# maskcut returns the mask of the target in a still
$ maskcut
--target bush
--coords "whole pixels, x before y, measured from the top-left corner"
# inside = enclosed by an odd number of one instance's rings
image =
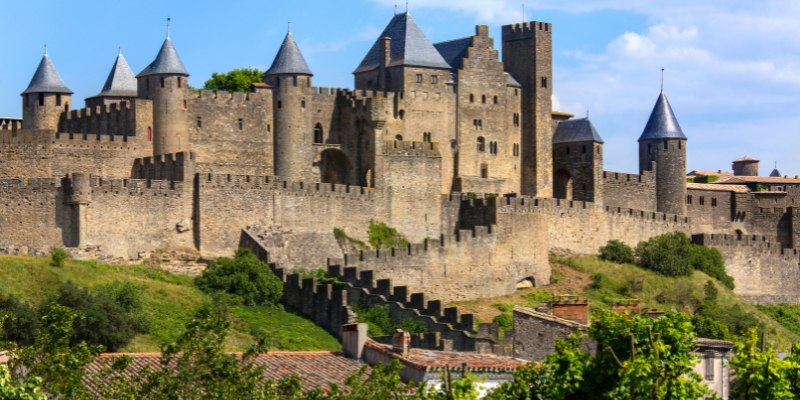
[[[694,269],[701,271],[718,280],[724,285],[730,289],[734,289],[734,279],[726,273],[723,259],[719,250],[698,245],[692,244],[690,247],[690,262]]]
[[[508,330],[513,329],[513,317],[511,313],[507,312],[503,312],[493,318],[492,322],[498,324],[498,326],[504,330]]]
[[[682,232],[674,232],[656,236],[646,241],[641,242],[637,245],[636,254],[640,266],[666,276],[686,276],[691,275],[692,269],[690,247],[691,243],[688,237]]]
[[[360,304],[352,307],[353,311],[358,315],[358,322],[368,324],[368,336],[384,336],[392,334],[397,326],[390,316],[388,305],[381,305],[369,306],[365,304]]]
[[[600,257],[607,261],[618,263],[634,263],[635,260],[632,248],[623,242],[616,240],[609,240],[606,245],[600,248]]]
[[[695,333],[698,337],[714,339],[728,340],[732,339],[728,326],[721,322],[700,314],[696,314],[692,316],[692,323]]]
[[[53,248],[50,253],[51,259],[51,265],[57,267],[64,267],[64,263],[69,257],[69,253],[62,248]]]
[[[68,307],[83,314],[83,318],[75,321],[72,341],[73,345],[84,341],[90,344],[103,345],[107,351],[117,351],[128,343],[137,333],[146,333],[148,329],[148,323],[142,312],[142,298],[141,289],[129,283],[118,283],[98,286],[90,290],[80,287],[70,281],[58,287],[57,295],[52,300],[51,304],[57,304]],[[42,314],[47,314],[48,305]]]
[[[509,312],[513,310],[513,304],[509,303],[496,303],[491,306],[502,312]]]
[[[595,273],[591,276],[592,282],[589,286],[593,289],[600,289],[609,288],[613,286],[613,282],[609,278],[603,274],[598,272],[599,273]]]
[[[745,335],[750,329],[757,328],[761,328],[761,323],[753,314],[743,311],[739,305],[729,306],[723,306],[713,301],[704,301],[694,314],[714,320],[726,326],[728,330],[732,335],[741,336]]]
[[[33,344],[36,330],[40,319],[35,309],[30,304],[23,302],[13,295],[0,297],[0,309],[11,314],[11,318],[5,321],[2,327],[4,335],[4,339],[25,346]]]
[[[262,262],[248,249],[239,249],[233,259],[222,257],[211,261],[201,275],[195,278],[195,284],[205,293],[225,292],[239,298],[244,305],[271,306],[276,305],[282,296],[283,284],[280,280],[271,270],[268,265]]]
[[[715,301],[718,295],[718,290],[714,284],[711,280],[708,280],[704,286],[703,291],[704,289],[705,300],[710,301]]]
[[[384,223],[371,220],[369,225],[368,234],[369,243],[374,249],[387,248],[396,248],[408,246],[408,240],[394,228],[391,227]]]

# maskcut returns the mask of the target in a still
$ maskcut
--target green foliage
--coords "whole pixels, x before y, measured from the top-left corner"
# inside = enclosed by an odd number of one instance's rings
[[[423,333],[427,331],[425,324],[421,321],[410,319],[395,320],[391,317],[388,305],[377,305],[357,304],[350,307],[358,315],[358,322],[365,323],[368,325],[368,336],[384,336],[393,334],[398,327],[410,333]]]
[[[53,248],[50,253],[51,261],[51,265],[57,267],[64,267],[65,262],[69,257],[69,253],[65,249],[61,248]]]
[[[636,254],[640,266],[654,271],[666,276],[687,276],[691,274],[692,268],[689,262],[690,258],[690,247],[691,243],[688,237],[682,232],[674,232],[656,236],[646,241],[641,242],[637,245]]]
[[[550,291],[542,289],[535,289],[524,296],[528,306],[534,308],[540,304],[546,302],[552,301],[554,297]],[[513,305],[509,310],[513,309]],[[504,311],[503,309],[499,311]]]
[[[249,249],[239,249],[233,259],[222,257],[211,261],[201,275],[195,279],[196,286],[207,293],[213,293],[219,291],[235,296],[245,305],[272,306],[277,304],[282,294],[283,284],[267,265],[259,260]]]
[[[599,272],[592,274],[591,278],[592,282],[591,284],[591,288],[596,289],[604,289],[613,286],[613,284],[609,278],[604,274]]]
[[[635,263],[635,257],[632,248],[623,242],[616,240],[610,240],[606,245],[600,248],[600,257],[605,260],[618,263]]]
[[[361,240],[351,237],[346,233],[343,229],[335,227],[333,230],[334,235],[337,240],[350,242],[356,249],[363,250],[369,249],[369,246]]]
[[[213,73],[211,78],[205,82],[204,88],[208,90],[217,90],[233,92],[246,92],[250,91],[252,84],[257,82],[261,82],[261,76],[265,73],[255,68],[232,69],[226,73]]]
[[[757,306],[759,310],[763,312],[795,334],[800,334],[800,306],[797,305],[781,304],[779,305],[761,305]]]
[[[758,338],[756,330],[750,330],[746,336],[744,341],[736,345],[733,351],[735,355],[730,362],[730,366],[736,373],[736,378],[732,382],[730,399],[796,399],[800,392],[798,388],[798,373],[800,369],[800,357],[797,346],[793,346],[791,354],[786,360],[781,360],[773,349],[757,348]]]
[[[408,242],[404,236],[398,232],[395,228],[391,227],[384,223],[371,220],[368,229],[368,239],[371,246],[376,249],[385,248],[399,248],[408,246]]]
[[[508,330],[513,329],[513,317],[512,313],[508,312],[503,312],[493,318],[492,322],[497,323],[500,328],[504,330]]]
[[[148,322],[142,313],[142,296],[141,289],[129,283],[121,283],[102,285],[89,290],[78,286],[72,282],[67,282],[59,288],[57,294],[53,299],[53,304],[67,307],[80,313],[83,317],[75,322],[72,340],[73,344],[84,342],[94,345],[101,345],[107,351],[117,351],[128,343],[136,334],[147,332]]]
[[[734,289],[735,285],[732,277],[727,274],[722,256],[718,249],[692,244],[689,249],[690,253],[690,261],[694,269],[701,271],[718,280],[724,285],[730,289]]]
[[[718,290],[714,284],[713,281],[709,280],[710,281],[707,281],[703,288],[705,298],[703,298],[707,301],[714,301],[717,299],[718,295]]]
[[[511,312],[513,309],[514,305],[510,303],[496,303],[498,304],[493,304],[492,306],[502,312]]]
[[[733,339],[728,326],[724,323],[698,313],[693,315],[691,320],[696,335],[700,337],[714,339],[729,340]]]
[[[695,314],[715,321],[726,326],[729,332],[733,335],[740,337],[746,335],[749,330],[763,328],[761,322],[751,313],[745,311],[738,305],[728,306],[724,306],[712,301],[704,301],[695,312]]]
[[[20,300],[19,298],[13,295],[0,296],[0,309],[11,315],[3,324],[3,329],[4,339],[13,342],[18,345],[29,345],[33,344],[36,331],[40,318],[35,309],[29,304]]]
[[[392,359],[389,363],[385,364],[377,363],[371,368],[364,367],[344,380],[344,388],[337,385],[332,385],[328,391],[326,398],[334,399],[371,400],[390,400],[399,399],[407,393],[411,387],[403,382],[400,378],[399,372],[404,366],[396,359]]]
[[[719,176],[713,175],[710,175],[706,176],[701,176],[695,177],[694,182],[699,183],[711,183],[715,182],[719,180]]]

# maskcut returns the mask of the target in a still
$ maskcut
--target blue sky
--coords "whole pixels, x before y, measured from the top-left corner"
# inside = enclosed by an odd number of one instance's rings
[[[762,159],[761,174],[769,174],[775,161],[783,174],[800,175],[800,157],[796,156],[800,137],[800,2],[791,0],[691,0],[651,1],[607,0],[539,0],[526,2],[526,19],[548,21],[554,24],[555,105],[560,109],[583,117],[589,109],[590,117],[605,140],[606,170],[636,172],[636,143],[659,91],[661,65],[666,69],[666,92],[689,141],[688,169],[730,169],[730,161],[744,155]],[[293,33],[314,73],[317,86],[352,87],[352,72],[393,13],[395,2],[402,12],[406,5],[396,0],[306,1],[287,2],[231,0],[224,2],[145,0],[133,2],[83,0],[79,2],[1,0],[5,18],[0,27],[0,54],[4,54],[0,74],[0,116],[20,116],[20,92],[27,86],[45,46],[66,84],[75,92],[75,103],[100,91],[119,46],[136,74],[151,61],[164,38],[166,17],[172,17],[171,37],[191,75],[189,83],[198,87],[213,73],[246,66],[268,68],[291,20]],[[488,24],[499,48],[501,25],[522,20],[522,0],[411,0],[409,11],[432,42],[472,35],[475,24]]]

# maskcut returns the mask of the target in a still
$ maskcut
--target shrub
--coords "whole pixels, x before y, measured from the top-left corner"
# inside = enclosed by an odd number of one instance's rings
[[[280,280],[271,270],[268,265],[262,262],[248,249],[239,249],[233,259],[223,257],[210,261],[203,273],[195,279],[196,286],[206,293],[222,291],[238,297],[244,305],[273,306],[277,304],[282,294],[283,284]]]
[[[493,318],[492,322],[497,323],[499,327],[504,330],[508,330],[513,329],[513,317],[511,313],[507,312],[503,312]]]
[[[761,324],[757,318],[752,314],[741,309],[739,305],[729,306],[723,306],[713,301],[704,301],[694,314],[714,320],[726,326],[731,334],[738,336],[743,336],[751,329],[756,328],[760,328]]]
[[[423,333],[427,332],[427,328],[424,322],[410,318],[406,318],[399,321],[398,326],[399,328],[404,330],[410,333]]]
[[[495,308],[502,312],[508,312],[512,311],[513,307],[513,304],[509,303],[498,303],[491,305]]]
[[[51,265],[57,267],[64,267],[64,263],[69,257],[69,253],[65,249],[61,248],[53,248],[50,253],[51,261]]]
[[[29,345],[33,344],[36,330],[39,322],[39,317],[35,309],[30,304],[23,302],[13,295],[0,297],[0,310],[11,313],[11,318],[5,321],[2,326],[4,335],[4,339],[22,345]]]
[[[600,257],[605,260],[617,263],[634,263],[635,260],[632,248],[623,242],[616,240],[609,240],[606,245],[600,248]]]
[[[724,285],[730,289],[734,289],[734,279],[726,273],[723,259],[719,250],[698,245],[692,244],[690,247],[690,262],[694,269],[701,271],[718,280]]]
[[[591,276],[592,282],[589,286],[593,289],[600,289],[609,288],[614,285],[609,278],[602,273],[597,272],[599,273],[595,273]]]
[[[683,232],[674,232],[656,236],[646,241],[641,242],[637,245],[636,254],[640,266],[666,276],[686,276],[691,275],[692,269],[690,262],[690,240]]]
[[[718,290],[714,284],[711,280],[708,280],[704,286],[703,291],[704,289],[705,300],[710,301],[715,301],[718,295]]]
[[[700,337],[714,339],[728,340],[732,339],[728,326],[721,322],[700,314],[696,314],[692,316],[692,324],[694,327],[695,334]]]
[[[141,289],[129,283],[117,283],[98,286],[91,290],[78,286],[70,281],[59,287],[56,295],[52,300],[51,305],[56,304],[68,307],[81,313],[84,317],[75,321],[72,342],[74,344],[84,341],[90,344],[103,345],[107,351],[116,351],[127,344],[136,334],[148,332],[148,322],[142,312],[142,298]]]
[[[368,234],[369,242],[372,247],[377,249],[384,248],[395,248],[408,246],[408,240],[394,228],[391,227],[384,223],[371,220],[369,225]]]
[[[379,305],[369,306],[365,304],[359,304],[352,307],[353,311],[358,315],[358,322],[368,324],[368,336],[383,336],[392,334],[397,325],[395,323],[391,318],[388,306],[386,305]]]

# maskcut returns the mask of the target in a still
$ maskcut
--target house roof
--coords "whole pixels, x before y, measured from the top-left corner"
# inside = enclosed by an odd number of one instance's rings
[[[691,182],[687,183],[687,189],[715,191],[727,191],[732,192],[743,193],[750,192],[749,188],[744,185],[723,184],[709,183],[694,183]]]
[[[721,340],[717,339],[701,338],[695,338],[694,343],[696,347],[706,347],[723,348],[729,350],[734,347],[734,343],[729,341]]]
[[[734,163],[741,162],[757,162],[760,160],[755,159],[745,156],[743,156],[733,161]]]
[[[553,143],[561,143],[584,142],[590,141],[600,143],[604,143],[604,142],[591,122],[588,118],[580,118],[561,121],[558,124],[553,137]]]
[[[582,324],[574,321],[561,318],[548,313],[541,312],[529,307],[518,306],[514,305],[513,311],[528,315],[536,318],[545,320],[557,323],[566,326],[574,328],[587,328],[587,325]]]
[[[154,61],[138,74],[137,77],[144,77],[159,74],[179,74],[188,76],[189,74],[185,68],[169,36],[168,36],[163,43]]]
[[[682,130],[677,120],[666,96],[663,91],[659,95],[645,127],[638,141],[649,140],[672,139],[687,139]]]
[[[264,374],[264,379],[277,380],[284,377],[296,374],[300,377],[304,390],[311,390],[318,387],[327,388],[330,383],[342,384],[344,380],[365,365],[359,361],[346,357],[341,352],[318,351],[283,352],[277,351],[258,355],[255,360],[256,365],[265,365]],[[132,358],[131,365],[121,373],[131,377],[138,376],[146,367],[155,370],[161,369],[161,353],[109,353],[100,356],[87,366],[87,373],[84,378],[88,387],[96,393],[105,384],[104,373],[114,358],[125,355]]]
[[[115,61],[104,85],[101,91],[97,96],[137,97],[137,80],[120,51]]]
[[[48,56],[45,52],[27,88],[20,94],[39,93],[60,93],[71,94],[73,93],[65,84]]]
[[[528,363],[524,360],[490,354],[484,354],[464,352],[453,352],[410,348],[408,356],[404,357],[392,351],[391,346],[379,343],[373,340],[368,340],[366,346],[398,360],[408,367],[427,372],[434,372],[448,369],[461,371],[465,368],[471,372],[511,372]]]
[[[313,75],[291,33],[288,31],[275,57],[271,66],[264,75],[285,74],[296,74]]]
[[[686,174],[690,177],[703,176],[715,176],[722,177],[733,176],[733,173],[719,170],[719,171],[694,170],[693,170]]]
[[[800,178],[790,178],[767,176],[769,177],[761,176],[730,176],[726,177],[722,177],[714,184],[741,184],[754,183],[777,184],[800,184]]]
[[[451,69],[451,67],[445,60],[414,21],[408,12],[394,15],[354,72],[355,73],[370,71],[380,67],[383,56],[381,52],[381,40],[386,37],[391,38],[389,67],[398,66],[410,66],[445,69]]]
[[[453,71],[463,68],[463,59],[467,56],[467,52],[472,43],[472,37],[467,37],[436,43],[433,45],[447,63],[449,64]]]

